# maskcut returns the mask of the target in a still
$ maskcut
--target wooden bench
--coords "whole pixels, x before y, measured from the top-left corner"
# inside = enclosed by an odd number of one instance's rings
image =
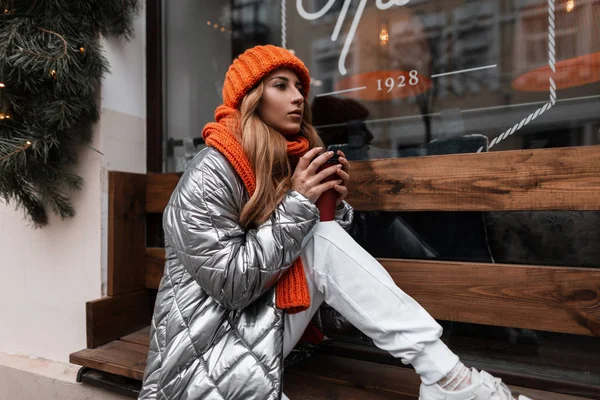
[[[527,210],[600,210],[600,146],[454,155],[353,162],[349,201],[357,211],[504,211]],[[161,214],[181,174],[139,174],[109,172],[108,281],[108,296],[87,303],[87,348],[70,355],[70,362],[84,366],[79,379],[133,397],[137,396],[144,370],[149,340],[149,327],[154,301],[164,266],[164,248],[160,247]],[[595,337],[600,336],[600,269],[589,268],[396,259],[379,259],[399,286],[418,301],[436,318],[441,320],[519,328]],[[419,380],[415,372],[375,349],[347,343],[331,343],[321,347],[313,357],[286,370],[284,391],[295,398],[333,399],[351,398],[370,399],[417,399]],[[542,399],[575,399],[566,393],[600,399],[600,382],[573,385],[567,377],[548,378],[534,372],[528,375],[511,367],[510,361],[498,364],[457,352],[470,365],[487,368],[511,384],[529,386],[521,392]],[[552,368],[552,358],[545,358],[540,350],[541,368]],[[494,345],[483,340],[478,345],[482,351]]]

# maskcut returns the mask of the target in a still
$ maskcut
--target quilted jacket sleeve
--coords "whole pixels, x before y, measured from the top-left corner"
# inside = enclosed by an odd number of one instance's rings
[[[167,245],[172,247],[181,263],[207,293],[223,306],[230,309],[243,309],[272,287],[300,254],[304,243],[318,220],[318,211],[313,203],[297,192],[289,191],[269,219],[255,229],[245,230],[239,225],[239,215],[246,193],[243,185],[225,158],[214,150],[192,165],[182,177],[164,213],[163,220]]]

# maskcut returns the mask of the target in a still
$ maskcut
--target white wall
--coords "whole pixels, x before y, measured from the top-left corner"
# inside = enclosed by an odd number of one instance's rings
[[[33,230],[23,218],[22,212],[0,203],[0,255],[0,353],[11,353],[63,362],[67,362],[69,354],[86,347],[85,302],[101,297],[105,275],[107,170],[116,170],[145,173],[145,16],[141,15],[135,24],[135,38],[127,44],[113,39],[104,42],[112,70],[102,86],[102,113],[100,123],[96,126],[92,147],[102,154],[88,148],[82,148],[77,171],[85,180],[84,190],[73,194],[72,199],[77,214],[74,218],[63,221],[51,214],[47,228]]]

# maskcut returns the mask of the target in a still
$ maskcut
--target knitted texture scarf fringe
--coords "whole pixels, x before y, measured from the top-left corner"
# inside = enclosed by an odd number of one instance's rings
[[[215,111],[215,122],[207,124],[203,129],[202,136],[207,145],[216,149],[226,157],[242,180],[251,197],[254,193],[256,188],[256,178],[250,162],[245,154],[241,145],[238,141],[233,132],[237,128],[239,111],[221,104]],[[310,305],[310,295],[302,261],[298,257],[278,282],[276,288],[276,306],[287,313],[292,314],[306,310]],[[308,140],[299,135],[288,138],[288,155],[293,158],[298,158],[305,154],[309,148]]]

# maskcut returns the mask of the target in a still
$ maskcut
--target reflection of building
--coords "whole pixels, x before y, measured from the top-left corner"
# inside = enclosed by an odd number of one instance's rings
[[[579,86],[600,81],[600,30],[597,26],[600,16],[600,0],[575,0],[558,3],[555,10],[555,22],[552,31],[552,36],[556,46],[555,56],[556,72],[551,71],[548,65],[548,15],[545,1],[531,1],[526,3],[520,13],[516,25],[514,53],[514,72],[513,89],[521,91],[547,91],[547,81],[551,74],[559,89]]]
[[[494,1],[480,1],[466,4],[453,10],[453,22],[452,27],[453,47],[452,45],[454,65],[455,69],[471,69],[494,64],[498,64],[500,44],[499,31],[500,33],[498,2]],[[490,90],[498,90],[500,85],[498,68],[492,68],[453,76],[452,83],[453,91],[458,94],[463,94],[466,90],[472,93],[479,93],[482,87],[486,87]]]
[[[346,93],[339,96],[357,99],[371,111],[368,124],[378,146],[395,149],[423,144],[426,140],[472,133],[484,134],[491,138],[501,133],[548,101],[547,87],[540,91],[522,90],[514,86],[519,78],[548,65],[548,3],[543,0],[488,0],[476,1],[454,0],[411,0],[407,6],[379,10],[375,1],[367,1],[345,60],[346,76],[340,73],[338,63],[352,23],[357,16],[359,1],[336,0],[328,11],[317,19],[305,20],[298,12],[293,1],[287,1],[287,45],[309,66],[313,80],[311,96],[336,91],[342,80],[372,72],[365,84],[386,89],[385,78],[394,78],[396,86],[403,84],[398,76],[387,75],[388,71],[418,70],[420,76],[434,76],[430,91],[415,88],[382,93],[377,97]],[[167,46],[168,60],[186,57],[186,62],[167,62],[170,70],[168,121],[169,136],[179,139],[188,132],[196,138],[202,125],[212,119],[212,111],[218,102],[216,86],[221,80],[230,59],[229,55],[251,45],[260,37],[273,44],[281,43],[280,0],[235,0],[226,6],[204,3],[188,8],[189,19],[199,16],[228,26],[229,17],[233,26],[233,49],[226,36],[213,37],[217,30],[196,29],[172,35],[172,45]],[[600,72],[600,66],[594,64],[587,70],[577,65],[576,72],[585,84],[562,90],[559,75],[565,72],[560,61],[589,53],[600,54],[598,46],[599,28],[592,22],[600,19],[600,0],[556,0],[556,42],[558,69],[555,76],[559,89],[557,106],[503,141],[496,149],[598,143],[598,113],[600,86],[593,77]],[[302,0],[305,11],[315,13],[330,4],[330,0]],[[345,4],[350,5],[341,24],[340,34],[336,41],[330,40]],[[453,75],[435,76],[449,72],[492,65],[497,67]],[[549,77],[541,75],[540,82],[545,85]],[[191,104],[203,103],[199,111]],[[577,102],[563,100],[581,97]],[[179,9],[173,5],[173,14]]]
[[[339,73],[337,67],[340,54],[342,49],[343,43],[346,39],[346,35],[340,35],[339,41],[335,42],[331,41],[330,37],[322,37],[312,41],[312,53],[311,74],[321,82],[319,86],[315,88],[315,92],[324,93],[330,92],[334,90],[335,81],[339,79]],[[351,53],[348,58],[347,67],[350,75],[355,71],[353,66]]]
[[[541,0],[510,2],[489,0],[473,2],[453,1],[411,1],[408,6],[381,11],[370,1],[363,13],[346,61],[349,73],[342,77],[336,67],[345,37],[333,42],[329,40],[340,11],[328,13],[317,21],[310,21],[317,38],[312,43],[311,65],[314,78],[323,82],[322,86],[314,87],[313,93],[324,93],[353,86],[336,87],[340,82],[368,72],[418,69],[420,74],[430,76],[460,70],[491,67],[465,73],[433,78],[433,90],[425,93],[417,91],[401,95],[396,92],[374,99],[367,91],[346,93],[340,96],[361,100],[371,113],[369,126],[378,145],[394,148],[421,144],[427,138],[438,138],[471,133],[481,133],[493,137],[528,115],[548,99],[548,91],[537,93],[517,91],[512,86],[514,78],[522,73],[548,64],[548,3]],[[587,138],[546,142],[555,144],[595,143],[593,125],[575,129],[572,120],[586,121],[595,120],[595,99],[563,103],[561,99],[598,94],[598,85],[588,85],[573,91],[559,94],[558,107],[503,142],[500,148],[520,148],[531,144],[522,137],[541,130],[563,137],[576,130],[575,135]],[[589,23],[579,23],[561,19],[568,5],[566,1],[556,3],[557,28],[556,33],[558,52],[565,56],[590,48],[589,41],[597,35],[597,28]],[[573,13],[585,14],[588,20],[599,13],[588,8],[600,0],[574,1]],[[537,31],[519,35],[520,23],[528,18],[539,19]],[[357,6],[353,1],[341,32],[348,34]],[[385,76],[372,82],[357,81],[356,85],[382,85]],[[313,6],[322,8],[327,2],[318,0]],[[450,126],[461,128],[447,131]],[[561,46],[569,49],[561,52]]]

